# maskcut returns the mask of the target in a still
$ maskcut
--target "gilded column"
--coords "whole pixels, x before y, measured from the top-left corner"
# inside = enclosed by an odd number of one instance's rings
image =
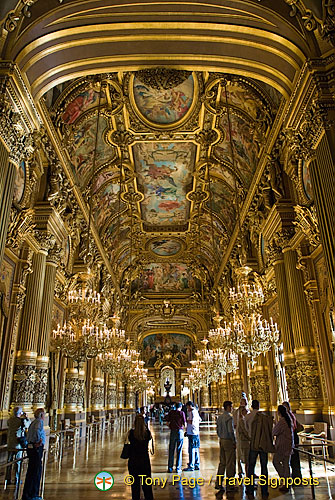
[[[286,278],[283,250],[277,241],[273,241],[268,246],[269,254],[274,268],[277,294],[279,311],[281,339],[283,343],[287,390],[290,402],[293,410],[297,409],[299,405],[299,393],[298,389],[294,349],[294,341],[292,329],[292,323],[288,290],[288,284]]]
[[[318,368],[309,313],[304,292],[304,284],[302,272],[297,269],[297,259],[296,252],[289,249],[284,249],[284,261],[291,315],[293,338],[294,336],[294,352],[296,360],[296,378],[299,391],[300,405],[299,410],[312,410],[319,411],[323,405],[322,397],[320,401],[321,388]]]
[[[59,261],[60,252],[58,248],[54,247],[49,253],[47,257],[43,293],[37,348],[36,377],[33,402],[35,408],[41,407],[45,406],[48,376],[49,354],[49,345],[51,329],[52,313],[54,298],[55,281],[57,268]]]
[[[104,407],[104,380],[101,375],[101,371],[94,365],[93,372],[92,384],[91,401],[91,407],[92,411],[102,411]]]
[[[116,408],[117,407],[116,400],[116,383],[115,378],[111,378],[109,375],[109,379],[107,393],[107,408],[108,410],[112,410]]]
[[[251,372],[250,380],[252,389],[252,399],[256,399],[259,400],[261,408],[264,410],[268,410],[270,405],[270,393],[269,386],[268,371],[264,355],[257,356],[257,361]]]
[[[40,239],[41,247],[40,251],[34,254],[32,264],[33,272],[28,276],[25,302],[21,320],[21,327],[16,360],[16,365],[14,379],[13,404],[23,406],[27,411],[31,411],[35,386],[37,353],[37,349],[44,285],[46,261],[47,254],[50,244],[54,243],[54,239],[49,235],[42,235]]]
[[[124,408],[124,386],[122,382],[120,381],[118,382],[117,397],[118,409]]]
[[[134,386],[128,383],[127,386],[127,408],[132,409],[134,409],[135,405],[135,397]]]
[[[0,194],[0,263],[2,262],[4,253],[8,229],[10,214],[13,198],[14,190],[14,186],[17,169],[13,163],[7,160],[7,164],[1,164],[0,165],[0,169],[4,169],[4,180]],[[4,156],[4,151],[0,151],[1,157]],[[0,141],[0,149],[4,148]],[[2,163],[3,158],[0,158],[1,163]]]
[[[72,414],[77,412],[79,390],[78,375],[78,370],[76,366],[75,368],[72,360],[68,359],[67,364],[65,384],[64,395],[64,410],[66,414]]]
[[[215,408],[219,407],[218,406],[218,385],[216,382],[212,382],[211,385],[211,406]]]
[[[326,133],[321,140],[316,150],[316,159],[312,161],[309,165],[312,186],[315,204],[317,213],[322,245],[324,251],[327,268],[330,279],[330,285],[334,297],[334,263],[335,259],[334,240],[334,202],[335,194],[334,181],[335,173],[334,152],[331,148]]]
[[[203,386],[201,389],[201,407],[204,408],[208,408],[209,406],[209,390],[208,386]]]

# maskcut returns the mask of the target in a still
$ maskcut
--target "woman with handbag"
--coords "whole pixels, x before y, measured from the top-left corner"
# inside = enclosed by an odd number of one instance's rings
[[[299,437],[298,432],[302,432],[305,428],[297,421],[296,417],[291,410],[290,403],[285,401],[282,405],[286,407],[288,415],[290,416],[292,422],[294,439],[294,447],[296,448],[299,444]],[[293,479],[297,478],[301,479],[302,477],[301,469],[300,458],[299,452],[294,449],[290,459],[291,475]]]
[[[151,434],[146,425],[142,414],[138,414],[135,418],[134,429],[129,430],[128,437],[129,444],[128,449],[128,458],[129,456],[128,466],[129,474],[135,479],[131,486],[132,492],[132,500],[140,500],[141,485],[143,491],[145,500],[153,500],[152,486],[146,483],[146,479],[151,477],[151,467],[148,448],[149,442],[152,438]],[[152,443],[152,455],[153,453],[153,441]]]

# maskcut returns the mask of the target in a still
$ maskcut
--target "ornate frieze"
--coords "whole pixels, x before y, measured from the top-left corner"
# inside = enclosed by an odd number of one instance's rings
[[[36,368],[35,373],[35,384],[34,389],[33,402],[35,405],[39,405],[44,406],[46,400],[48,380],[48,368]]]
[[[6,243],[6,247],[7,246],[14,250],[20,249],[28,237],[34,235],[35,224],[34,223],[34,210],[30,208],[23,210],[18,210],[13,206],[10,213],[10,219]]]
[[[335,5],[333,0],[323,0],[319,1],[311,0],[285,0],[286,3],[292,7],[290,14],[292,16],[296,16],[300,12],[305,28],[309,31],[313,31],[318,30],[322,38],[334,46],[335,44]]]
[[[299,400],[299,388],[297,382],[297,374],[296,367],[293,363],[289,365],[285,365],[285,369],[286,381],[287,389],[290,400]]]
[[[315,399],[319,399],[321,394],[322,394],[319,375],[318,366],[316,360],[310,359],[311,360],[296,361],[296,379],[298,383],[299,393],[300,399]]]
[[[320,243],[320,235],[318,227],[318,222],[316,214],[316,210],[314,206],[311,206],[310,208],[298,205],[294,207],[296,215],[296,219],[292,223],[298,228],[296,229],[301,230],[306,237],[309,243],[313,247],[317,247]]]
[[[35,365],[31,365],[27,364],[23,365],[17,363],[14,376],[13,402],[23,406],[27,406],[32,404],[34,395],[35,386],[36,378]]]

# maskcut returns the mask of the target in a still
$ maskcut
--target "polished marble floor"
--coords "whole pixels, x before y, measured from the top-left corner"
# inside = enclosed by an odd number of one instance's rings
[[[124,482],[125,477],[128,473],[126,460],[119,459],[126,429],[118,429],[107,435],[103,438],[95,439],[88,443],[83,442],[75,455],[70,449],[65,453],[61,461],[49,461],[46,471],[46,478],[44,500],[88,500],[131,499],[131,493],[130,486],[126,486]],[[201,445],[200,452],[201,470],[194,472],[185,472],[181,474],[184,484],[178,480],[173,485],[173,474],[166,473],[167,465],[169,431],[167,427],[162,429],[158,424],[152,423],[151,429],[155,442],[155,453],[152,459],[152,477],[161,483],[153,488],[155,500],[168,500],[215,499],[214,481],[217,469],[219,452],[218,443],[214,426],[201,426]],[[335,466],[330,466],[326,475],[322,464],[314,464],[313,468],[314,476],[319,478],[321,484],[316,487],[316,498],[322,500],[335,499]],[[310,487],[297,487],[287,494],[283,494],[277,489],[270,488],[270,499],[280,500],[285,499],[308,500],[312,498]],[[108,491],[98,491],[94,485],[94,476],[101,471],[108,471],[113,475],[115,482],[113,488]],[[234,495],[229,497],[237,500],[246,496],[242,486]],[[183,465],[186,466],[188,459],[186,437],[183,449]],[[303,463],[303,477],[309,477],[308,463]],[[193,487],[194,478],[202,478],[204,484]],[[277,477],[276,473],[270,460],[269,472],[271,477]],[[4,495],[0,495],[1,499],[10,498],[8,492]],[[166,480],[163,488],[161,484]],[[260,491],[256,497],[260,498]],[[259,468],[256,473],[260,474]]]

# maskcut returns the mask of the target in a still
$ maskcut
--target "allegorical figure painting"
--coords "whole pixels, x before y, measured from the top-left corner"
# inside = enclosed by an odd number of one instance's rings
[[[176,254],[180,251],[181,247],[181,243],[178,241],[179,240],[162,238],[163,239],[158,239],[151,242],[149,246],[149,247],[154,254],[165,257],[166,256],[172,256]]]
[[[201,288],[197,278],[193,277],[191,272],[185,264],[173,263],[150,263],[143,268],[138,279],[132,284],[132,289],[136,290],[138,288],[145,292],[185,292]]]
[[[191,75],[186,80],[176,87],[169,89],[155,89],[144,83],[136,77],[133,86],[134,97],[136,105],[141,114],[148,120],[154,123],[161,124],[169,124],[177,122],[183,118],[189,110],[193,101],[194,85],[193,75]]]
[[[97,104],[99,93],[90,88],[80,93],[74,100],[67,104],[67,105],[62,116],[62,119],[65,124],[69,125],[73,123],[86,111],[92,107]]]
[[[69,151],[71,159],[74,169],[77,174],[79,183],[83,185],[92,171],[92,163],[95,157],[95,165],[96,169],[113,159],[115,155],[115,151],[113,147],[105,143],[103,139],[103,133],[108,124],[106,118],[100,116],[99,123],[99,134],[97,142],[96,155],[95,156],[96,130],[96,116],[85,120],[81,127],[75,130],[73,140],[70,146]]]
[[[189,207],[189,203],[186,198],[186,193],[191,187],[193,166],[195,150],[195,145],[187,142],[175,143],[164,143],[150,142],[152,143],[136,144],[134,147],[134,152],[136,171],[138,175],[139,183],[142,186],[145,197],[141,203],[142,215],[146,223],[154,225],[165,225],[185,223],[188,219]]]
[[[186,335],[178,334],[151,334],[144,338],[143,343],[143,351],[142,355],[147,367],[153,367],[157,361],[163,358],[165,354],[170,354],[180,362],[181,366],[188,366],[192,353],[192,339]]]

